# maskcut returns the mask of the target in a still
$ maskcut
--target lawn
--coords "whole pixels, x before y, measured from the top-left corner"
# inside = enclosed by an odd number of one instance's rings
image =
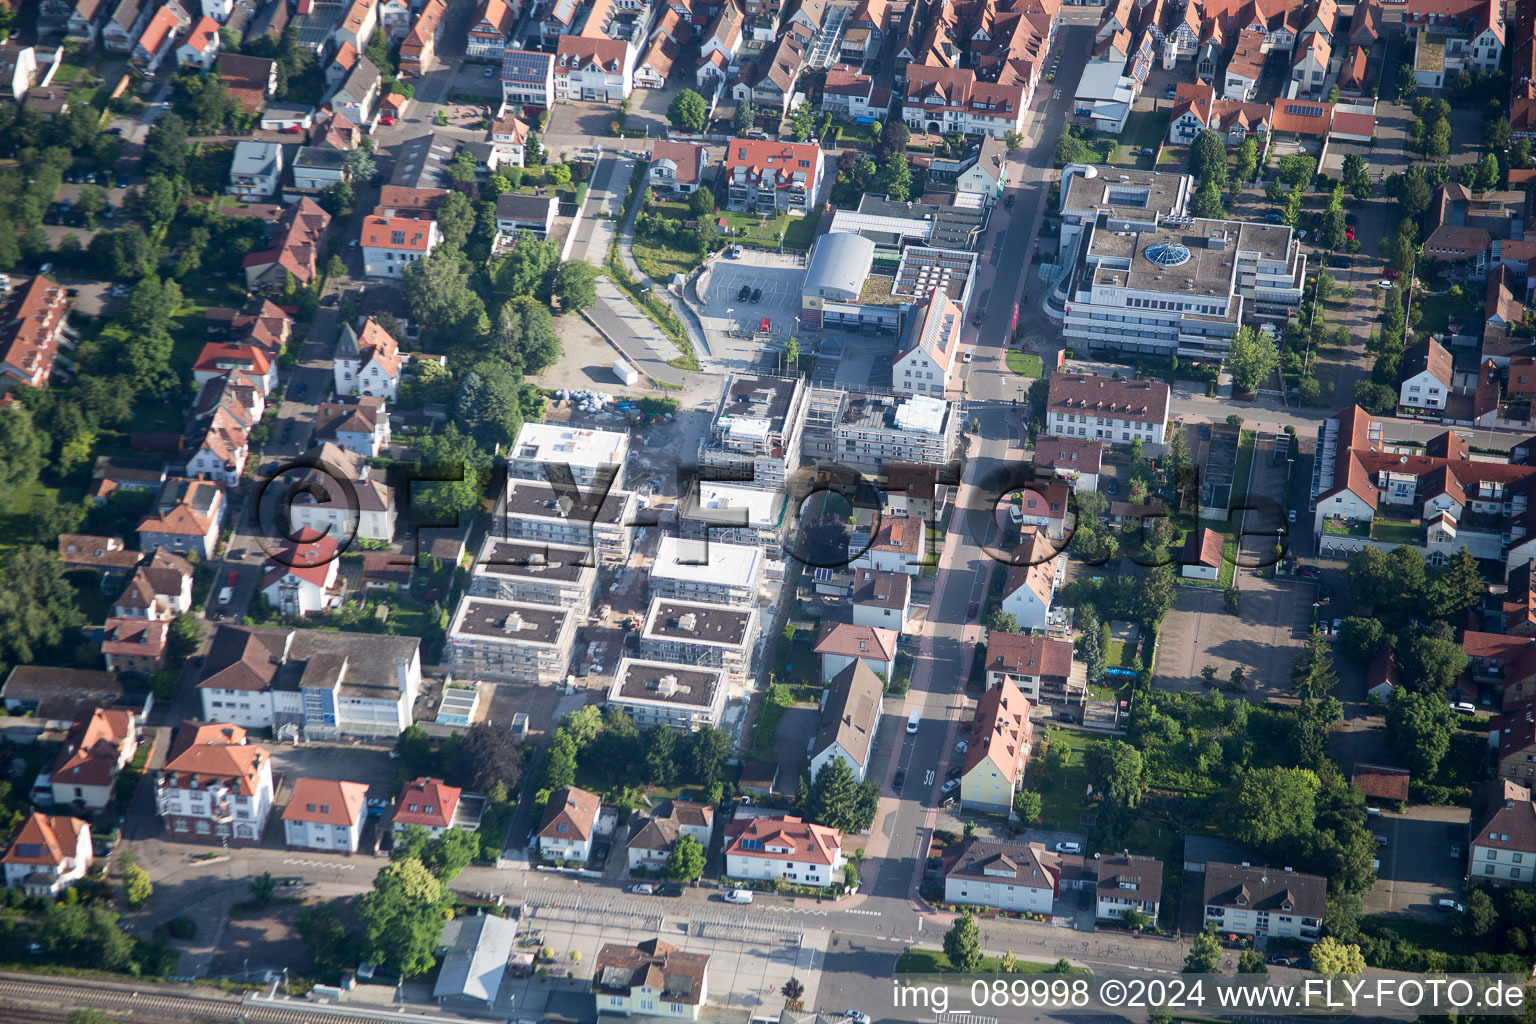
[[[908,949],[899,957],[896,967],[897,974],[930,974],[951,973],[955,970],[943,950]],[[1018,960],[1014,973],[1025,974],[1052,974],[1056,962],[1042,962]],[[983,956],[977,969],[978,973],[1002,973],[1001,958]],[[1073,967],[1069,972],[1075,974],[1090,973],[1082,969]]]
[[[1423,525],[1416,522],[1373,519],[1370,529],[1370,535],[1372,539],[1386,543],[1399,544],[1419,544],[1423,537]]]
[[[1421,312],[1421,318],[1416,331],[1442,334],[1448,331],[1450,318],[1454,315],[1469,313],[1473,306],[1463,297],[1458,300],[1449,291],[1438,294],[1421,294],[1416,300]]]
[[[1138,110],[1131,113],[1119,137],[1120,147],[1112,163],[1119,166],[1143,167],[1150,168],[1153,163],[1152,158],[1135,156],[1136,151],[1144,147],[1156,151],[1167,136],[1171,108],[1160,108],[1151,110]]]
[[[1105,664],[1109,667],[1118,667],[1129,668],[1133,667],[1136,650],[1136,645],[1113,639],[1109,641],[1108,648],[1105,652]]]
[[[1085,733],[1058,728],[1050,731],[1050,743],[1062,745],[1068,752],[1067,766],[1059,779],[1049,782],[1036,778],[1034,784],[1042,799],[1041,816],[1046,827],[1076,831],[1080,826],[1088,778],[1084,760],[1088,747],[1093,741],[1093,737]]]
[[[785,229],[784,248],[802,251],[809,250],[816,234],[824,206],[817,206],[807,216],[791,219],[789,226]]]
[[[655,282],[666,284],[674,274],[686,274],[700,263],[696,250],[683,250],[657,240],[641,240],[637,238],[633,246],[633,256],[640,269]]]
[[[786,213],[769,218],[754,214],[732,211],[721,211],[719,216],[725,218],[731,229],[731,240],[774,246],[782,245],[785,249],[805,250],[809,249],[820,221],[821,207],[817,207],[804,217],[793,217]]]
[[[1006,355],[1006,363],[1009,370],[1018,375],[1034,379],[1040,378],[1043,374],[1043,364],[1039,356],[1013,350],[1009,350]]]

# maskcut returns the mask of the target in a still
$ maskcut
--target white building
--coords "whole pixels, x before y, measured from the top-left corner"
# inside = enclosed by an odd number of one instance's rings
[[[296,780],[282,816],[285,843],[288,847],[323,851],[356,853],[366,816],[366,803],[368,788],[366,783],[305,777]]]
[[[1453,372],[1453,359],[1448,350],[1431,336],[1403,351],[1401,362],[1399,396],[1399,410],[1402,415],[1437,416],[1443,414],[1452,390]]]
[[[377,396],[394,403],[401,378],[402,360],[397,341],[374,318],[368,317],[359,333],[349,322],[342,326],[334,357],[334,386],[338,395]]]
[[[301,617],[323,611],[327,605],[328,593],[336,585],[339,569],[339,543],[335,537],[302,527],[294,536],[273,547],[263,565],[263,574],[257,590],[276,609],[285,615]]]
[[[1040,843],[990,842],[973,837],[965,839],[944,875],[944,898],[947,903],[989,907],[1014,912],[1051,914],[1060,889],[1062,857],[1048,850]]]
[[[517,107],[532,106],[546,109],[553,106],[556,98],[554,69],[556,56],[546,52],[510,49],[503,50],[501,69],[501,83],[504,102]]]
[[[652,815],[636,833],[630,837],[626,847],[629,870],[642,869],[654,871],[663,869],[678,839],[685,836],[694,839],[707,851],[710,844],[713,831],[715,808],[712,804],[693,801],[672,800],[655,809]]]
[[[888,682],[891,678],[896,651],[897,631],[890,629],[855,625],[851,623],[825,621],[813,650],[820,659],[822,684],[829,686],[835,677],[850,665],[861,663],[884,678]]]
[[[914,319],[907,347],[896,355],[893,365],[893,388],[903,394],[924,394],[942,398],[955,382],[960,366],[960,342],[964,311],[949,298],[943,288],[936,287],[920,317]]]
[[[1041,436],[1036,439],[1033,460],[1033,465],[1037,475],[1063,480],[1069,483],[1075,493],[1092,493],[1098,490],[1104,446],[1102,441],[1050,436]]]
[[[486,679],[541,683],[563,682],[571,659],[576,617],[569,608],[546,605],[523,604],[467,595],[461,599],[448,631],[445,658],[455,678],[474,680]]]
[[[574,427],[567,424],[524,422],[508,456],[508,477],[515,479],[558,482],[564,480],[558,468],[568,469],[571,477],[578,486],[586,489],[601,477],[622,486],[631,437],[628,433]]]
[[[357,537],[370,540],[389,541],[393,536],[397,512],[393,488],[382,482],[382,474],[355,453],[329,443],[323,443],[308,454],[322,465],[282,477],[283,486],[279,494],[285,501],[289,520],[295,531],[307,529],[337,537]]]
[[[1468,876],[1470,880],[1501,884],[1507,882],[1528,885],[1536,883],[1536,806],[1532,802],[1530,789],[1509,779],[1499,779],[1484,783],[1472,812]]]
[[[76,716],[45,779],[51,790],[53,807],[80,812],[95,812],[103,810],[113,801],[115,784],[120,772],[133,760],[138,748],[137,720],[131,711],[99,707]],[[34,792],[45,780],[41,777],[34,784]]]
[[[248,846],[260,844],[274,796],[271,758],[266,748],[246,744],[244,729],[236,729],[232,738],[227,728],[205,727],[197,730],[190,743],[183,743],[181,732],[193,727],[189,723],[181,725],[170,758],[155,782],[156,809],[168,836],[178,839],[193,839],[206,843]]]
[[[409,726],[421,681],[420,644],[418,638],[305,629],[300,630],[222,625],[217,630],[198,685],[203,718],[254,729],[269,728],[280,738],[394,737]]]
[[[587,548],[592,564],[625,564],[628,560],[632,545],[632,527],[638,506],[637,494],[614,487],[605,492],[599,487],[556,490],[549,482],[509,480],[503,493],[499,517],[503,536],[510,539]]]
[[[841,759],[848,765],[857,781],[864,782],[874,748],[883,710],[884,685],[864,661],[853,661],[833,677],[823,694],[820,725],[811,747],[810,775],[813,780],[821,769],[836,759]]]
[[[606,37],[600,34],[590,36],[562,35],[559,39],[554,68],[555,93],[558,99],[616,103],[629,96],[633,88],[633,74],[637,51],[625,41]]]
[[[1314,943],[1319,937],[1324,915],[1326,880],[1318,876],[1274,868],[1243,866],[1209,862],[1204,873],[1205,923],[1220,932],[1260,936],[1292,938]]]
[[[640,656],[649,660],[683,665],[723,669],[733,682],[744,682],[751,671],[751,659],[758,633],[759,617],[755,607],[678,601],[657,596],[652,598],[640,632]]]
[[[1158,381],[1133,381],[1089,375],[1053,372],[1050,377],[1046,422],[1048,433],[1069,438],[1086,438],[1127,445],[1138,439],[1145,443],[1164,444],[1170,391],[1167,385]]]
[[[497,245],[507,245],[512,243],[518,232],[527,231],[540,238],[546,237],[553,228],[558,212],[558,197],[507,193],[496,198]]]
[[[1006,613],[1014,615],[1020,628],[1026,630],[1046,629],[1062,563],[1057,557],[1059,547],[1040,529],[1026,526],[1021,531],[1021,541],[1014,551],[1005,581],[1001,608]]]
[[[546,859],[556,858],[584,864],[591,855],[592,843],[597,831],[600,803],[596,795],[571,785],[550,795],[535,836],[541,856]]]
[[[274,195],[280,186],[284,166],[282,148],[279,144],[246,140],[236,143],[230,171],[227,192],[247,201],[262,201]]]
[[[443,239],[435,220],[370,216],[364,219],[360,236],[366,277],[399,278],[408,266],[428,256]]]
[[[697,1020],[708,997],[708,954],[681,952],[658,937],[630,946],[614,943],[603,944],[598,953],[593,972],[592,993],[600,1015],[637,1015],[658,1019]]]
[[[686,540],[667,535],[661,538],[649,578],[651,595],[678,600],[717,604],[756,606],[765,570],[763,552],[757,548],[707,541]]]
[[[852,609],[852,623],[857,626],[888,629],[904,633],[910,610],[911,578],[907,573],[878,571],[866,568],[855,569],[850,602]]]
[[[293,160],[293,187],[298,190],[319,191],[340,183],[346,179],[346,152],[321,146],[304,146],[299,149]]]
[[[473,566],[468,592],[472,595],[514,602],[552,605],[570,608],[580,616],[590,611],[597,584],[597,568],[588,548],[541,543],[505,540],[488,535]]]
[[[0,863],[6,888],[21,888],[27,896],[48,898],[56,896],[86,875],[92,860],[92,844],[89,824],[82,819],[33,812],[23,823]]]
[[[1098,879],[1096,887],[1096,916],[1098,920],[1119,921],[1129,909],[1149,916],[1152,924],[1156,923],[1160,908],[1163,868],[1162,862],[1154,858],[1123,853],[1101,855],[1098,861]]]
[[[840,832],[787,815],[753,816],[742,826],[740,821],[727,826],[727,841],[725,847],[725,875],[731,879],[754,880],[783,880],[794,884],[826,887],[840,882],[845,859]]]
[[[211,69],[220,49],[219,22],[205,14],[193,27],[176,49],[177,63],[181,66],[196,66],[206,70]]]
[[[397,836],[409,827],[423,829],[432,837],[440,836],[451,828],[460,826],[461,788],[446,785],[441,779],[422,777],[409,782],[402,791],[391,819],[391,830]]]
[[[696,479],[679,505],[678,530],[681,536],[693,540],[705,540],[761,548],[769,559],[781,556],[784,535],[789,525],[788,495],[783,492],[744,485],[711,482]]]
[[[661,724],[687,732],[697,731],[702,725],[719,726],[725,703],[726,675],[721,669],[667,662],[625,658],[621,659],[607,698],[608,705],[622,710],[631,717],[640,731]]]
[[[920,519],[897,517],[881,519],[879,531],[870,539],[866,528],[855,533],[850,543],[850,566],[855,569],[867,568],[879,572],[892,572],[915,576],[922,572],[927,554],[926,539],[927,523]]]

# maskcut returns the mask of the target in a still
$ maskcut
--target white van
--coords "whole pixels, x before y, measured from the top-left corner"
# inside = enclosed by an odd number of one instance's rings
[[[906,730],[908,734],[914,734],[918,731],[920,720],[920,710],[914,710],[909,717]]]
[[[743,889],[734,889],[725,893],[722,898],[726,902],[736,904],[751,904],[753,901],[753,895],[751,891]]]
[[[226,604],[230,603],[233,597],[234,590],[233,586],[226,586],[220,589],[218,600],[219,604]]]

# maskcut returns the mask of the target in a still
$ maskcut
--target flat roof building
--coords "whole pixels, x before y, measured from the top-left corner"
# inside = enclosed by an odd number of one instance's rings
[[[798,377],[759,375],[733,375],[728,379],[709,430],[700,441],[698,455],[701,465],[729,470],[742,476],[737,482],[780,491],[799,466],[801,455],[801,434],[805,419],[808,385]]]
[[[788,495],[783,490],[772,490],[751,486],[695,480],[679,504],[678,531],[685,538],[761,547],[769,558],[778,558],[782,552],[783,539],[790,522]]]
[[[746,546],[662,536],[649,575],[651,595],[679,600],[716,604],[756,606],[763,578],[765,557],[760,549]]]
[[[473,566],[469,587],[470,595],[508,601],[567,607],[581,616],[589,612],[596,587],[597,573],[588,548],[499,538],[491,535],[485,541]]]
[[[630,440],[628,433],[578,428],[558,423],[523,423],[508,459],[509,478],[542,481],[564,479],[558,475],[546,477],[545,466],[568,467],[576,484],[586,488],[601,474],[611,472],[616,483],[621,486]]]
[[[955,455],[959,418],[951,402],[932,396],[902,396],[827,388],[812,388],[804,440],[805,456],[820,463],[831,463],[877,474],[896,462],[941,466]]]
[[[691,732],[704,725],[718,726],[724,709],[726,694],[726,678],[722,670],[668,662],[623,658],[608,693],[608,703],[625,711],[640,729],[663,725]]]
[[[647,659],[724,669],[733,681],[744,681],[750,671],[751,654],[758,634],[759,620],[755,607],[699,603],[652,597],[640,635],[640,656]]]
[[[462,679],[481,679],[552,683],[563,681],[570,663],[576,618],[571,609],[465,596],[460,602],[448,631],[446,660],[455,677]]]
[[[602,494],[600,484],[589,488],[569,487],[555,488],[546,482],[509,480],[501,499],[498,518],[503,523],[503,538],[587,548],[602,563],[623,563],[629,558],[632,542],[632,527],[638,502],[635,493],[615,487]]]

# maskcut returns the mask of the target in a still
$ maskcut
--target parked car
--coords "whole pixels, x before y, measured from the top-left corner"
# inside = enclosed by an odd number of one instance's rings
[[[750,297],[750,302],[754,304],[758,303],[762,297],[762,289],[758,287],[752,290]]]
[[[984,319],[984,314],[982,311],[978,311],[973,317],[972,322],[974,326],[978,327],[982,326]]]
[[[1271,211],[1266,214],[1266,221],[1269,223],[1279,223],[1282,219],[1281,214],[1277,211]]]
[[[654,887],[648,884],[635,884],[627,887],[626,892],[639,895],[651,895],[655,892]]]
[[[1374,836],[1378,847],[1385,848],[1390,844],[1389,838],[1383,834],[1378,834]]]
[[[1382,289],[1391,289],[1393,286],[1393,281],[1384,277],[1376,283],[1376,286]]]
[[[968,364],[974,361],[974,350],[968,348],[964,353],[962,359],[963,362]]]
[[[116,187],[121,188],[127,188],[129,180],[127,174],[119,174],[116,180]]]
[[[391,126],[395,124],[395,117],[387,115],[382,117],[381,116],[379,123],[385,126]]]
[[[1451,859],[1455,860],[1460,858],[1461,854],[1461,845],[1458,843],[1452,843],[1449,848],[1449,855]]]
[[[761,319],[759,327],[760,333],[769,333],[771,329],[770,324],[770,319],[766,317]]]
[[[948,780],[959,778],[963,771],[963,765],[955,764],[950,767],[946,772],[945,777]]]
[[[967,753],[969,746],[968,741],[964,740],[960,740],[955,745],[955,751],[960,754],[964,754]]]
[[[753,903],[753,894],[749,890],[741,889],[733,889],[723,894],[722,899],[728,903],[745,905]]]
[[[1082,848],[1080,843],[1073,841],[1058,842],[1055,846],[1056,853],[1081,854]]]
[[[845,1012],[844,1019],[850,1022],[850,1024],[872,1024],[872,1020],[869,1014],[851,1009]]]
[[[1387,278],[1394,279],[1400,276],[1400,271],[1393,267],[1389,266],[1383,270],[1383,275]]]
[[[281,134],[294,135],[302,134],[303,129],[299,126],[295,125],[291,125],[280,129]]]
[[[961,779],[957,778],[953,778],[944,783],[940,791],[942,796],[948,796],[955,792],[961,785]]]
[[[904,769],[898,769],[892,781],[892,787],[895,792],[901,792],[905,781],[906,773]]]
[[[234,585],[238,583],[239,577],[239,571],[230,571],[226,577],[226,585]]]
[[[1150,147],[1142,147],[1137,152],[1137,156],[1151,157],[1155,155],[1155,150]]]
[[[1297,571],[1297,575],[1302,578],[1315,580],[1320,578],[1320,568],[1313,566],[1302,566]]]
[[[1450,704],[1451,709],[1459,713],[1467,715],[1476,715],[1476,706],[1469,701],[1457,701]]]
[[[1016,200],[1016,195],[1009,193],[1004,200],[1004,205],[1005,209],[1012,209]]]
[[[744,301],[750,297],[752,290],[752,286],[749,284],[745,284],[738,290],[738,301]]]
[[[228,604],[232,601],[234,590],[233,586],[225,586],[219,591],[218,600],[218,604]]]
[[[683,896],[683,889],[682,885],[670,884],[662,887],[658,891],[661,896],[674,898]]]
[[[1458,913],[1464,913],[1466,909],[1464,903],[1448,898],[1442,897],[1437,900],[1437,908],[1442,911]]]

